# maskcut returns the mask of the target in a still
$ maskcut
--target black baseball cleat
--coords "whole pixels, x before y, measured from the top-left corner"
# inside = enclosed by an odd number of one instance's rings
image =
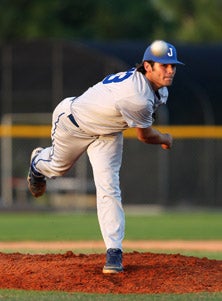
[[[30,166],[27,178],[28,186],[29,189],[32,195],[37,198],[44,194],[46,190],[46,181],[45,176],[35,171],[32,165],[34,160],[38,154],[42,151],[43,148],[39,147],[39,148],[34,149],[31,155]]]
[[[107,273],[105,274],[111,273],[118,273],[123,271],[122,260],[122,251],[119,249],[111,248],[107,250],[106,257],[106,263],[103,268],[103,273]]]

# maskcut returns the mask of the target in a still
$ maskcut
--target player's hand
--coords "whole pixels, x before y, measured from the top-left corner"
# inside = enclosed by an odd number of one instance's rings
[[[173,137],[169,134],[168,133],[163,135],[166,137],[163,137],[167,140],[163,141],[165,142],[161,144],[161,147],[164,149],[171,149],[172,147],[173,141]]]

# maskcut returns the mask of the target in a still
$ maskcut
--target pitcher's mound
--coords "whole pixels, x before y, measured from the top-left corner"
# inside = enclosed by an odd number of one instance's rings
[[[132,252],[123,254],[124,273],[115,274],[103,274],[102,269],[105,262],[105,254],[94,254],[88,255],[80,254],[76,255],[71,250],[63,254],[30,255],[26,254],[14,253],[10,254],[0,253],[0,288],[34,290],[42,290],[74,292],[103,293],[120,293],[124,294],[131,293],[181,293],[204,292],[222,292],[222,260],[210,260],[206,258],[201,258],[183,256],[178,254],[174,255]]]

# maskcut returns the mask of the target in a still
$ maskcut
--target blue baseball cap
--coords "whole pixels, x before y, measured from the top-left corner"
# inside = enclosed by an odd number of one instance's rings
[[[165,54],[161,56],[155,56],[152,52],[151,45],[149,45],[145,51],[143,58],[143,61],[151,61],[160,63],[165,64],[179,64],[183,65],[185,64],[177,60],[177,54],[176,49],[173,45],[166,42],[165,42],[167,46],[167,50]]]

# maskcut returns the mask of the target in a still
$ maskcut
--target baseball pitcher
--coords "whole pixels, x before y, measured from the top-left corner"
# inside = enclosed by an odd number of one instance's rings
[[[166,104],[168,96],[168,87],[172,84],[176,71],[176,65],[182,64],[177,58],[176,50],[174,46],[164,41],[154,41],[145,51],[141,64],[134,68],[115,74],[110,74],[79,96],[71,97],[62,100],[55,109],[52,117],[51,146],[44,148],[39,147],[33,150],[31,156],[30,167],[27,179],[29,189],[34,197],[38,197],[44,194],[46,190],[46,179],[62,176],[71,168],[83,153],[87,152],[93,171],[96,188],[98,220],[106,248],[106,262],[103,268],[103,273],[117,273],[123,271],[122,258],[122,243],[124,236],[125,219],[122,204],[119,178],[119,174],[122,161],[123,141],[123,131],[128,128],[135,128],[139,140],[148,144],[159,144],[171,149],[173,140],[169,133],[162,133],[152,127],[154,113],[160,105]]]

